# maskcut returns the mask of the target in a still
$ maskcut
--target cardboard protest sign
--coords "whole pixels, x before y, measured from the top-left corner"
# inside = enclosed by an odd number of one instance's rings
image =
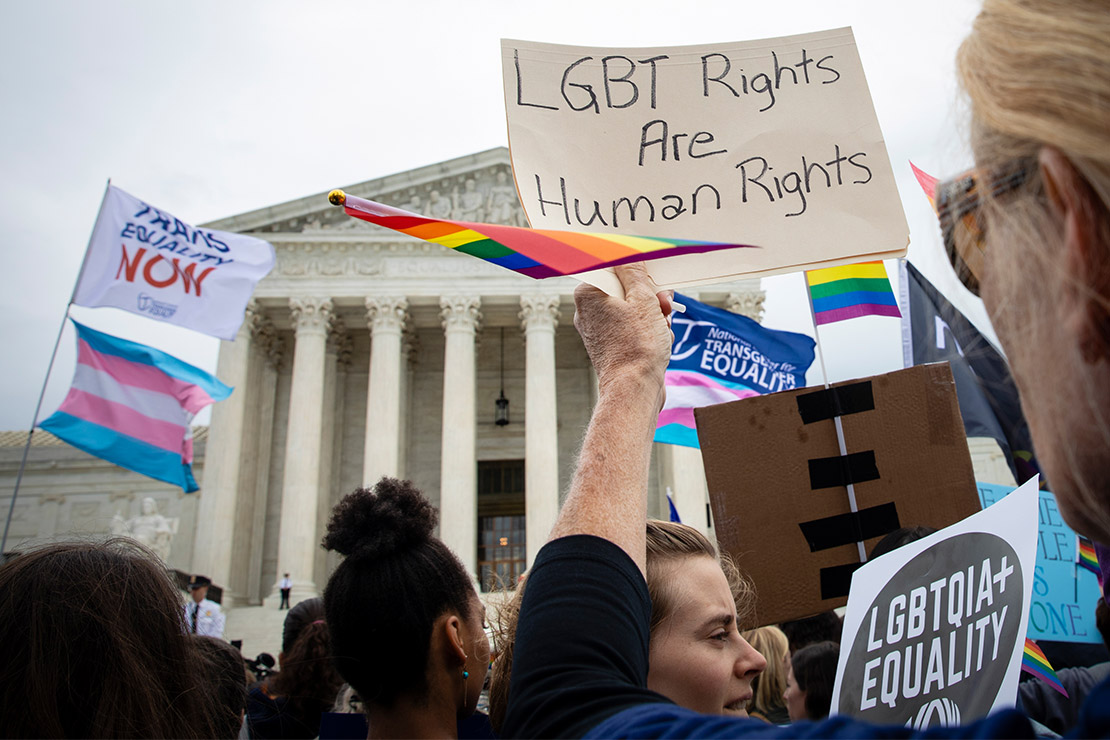
[[[959,725],[985,716],[995,709],[1014,706],[1025,641],[1025,627],[1032,589],[1037,535],[1037,478],[1033,478],[997,504],[948,528],[875,559],[855,572],[847,609],[836,682],[833,690],[832,713],[846,714],[878,724],[906,725],[918,729],[939,725]],[[920,492],[928,494],[927,483]]]
[[[756,585],[757,607],[745,628],[809,616],[846,603],[852,573],[860,564],[857,541],[870,548],[883,536],[899,527],[924,525],[940,529],[979,511],[972,467],[956,399],[954,382],[947,364],[925,365],[823,388],[787,391],[694,410],[717,538]],[[832,415],[840,413],[848,456],[841,457]],[[852,482],[859,511],[852,513],[845,485]]]
[[[1048,491],[1040,490],[1038,505],[1038,520],[1039,526],[1036,549],[1036,562],[1028,625],[1028,635],[1031,639],[1083,643],[1101,643],[1102,639],[1095,624],[1095,610],[1101,591],[1095,574],[1076,565],[1076,533],[1064,523],[1053,494]],[[984,508],[993,505],[1012,491],[1010,487],[981,482],[977,484],[980,500]]]
[[[698,254],[664,258],[647,269],[662,288],[902,256],[908,242],[908,228],[851,28],[736,43],[660,48],[593,48],[502,40],[502,59],[509,138],[517,189],[532,227],[723,241],[760,247],[729,254]],[[579,275],[607,290],[611,273]]]

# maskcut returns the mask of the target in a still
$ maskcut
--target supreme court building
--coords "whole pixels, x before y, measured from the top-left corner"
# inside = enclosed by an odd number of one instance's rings
[[[213,409],[197,515],[192,568],[210,575],[236,603],[257,603],[273,596],[275,581],[288,571],[294,583],[293,601],[320,591],[337,558],[319,547],[330,510],[343,494],[386,475],[411,479],[440,509],[439,535],[485,588],[494,576],[511,585],[547,538],[573,471],[575,457],[596,397],[596,381],[580,339],[572,326],[574,279],[533,280],[476,259],[351,218],[318,194],[207,224],[212,228],[254,234],[273,242],[278,260],[272,273],[259,283],[236,342],[221,345],[217,375],[237,391]],[[438,217],[517,224],[526,223],[513,186],[508,150],[499,148],[344,188],[348,193]],[[659,446],[650,489],[653,513],[666,515],[665,491],[670,486],[685,517],[706,527],[706,492],[697,451]],[[758,316],[763,298],[756,281],[715,286],[701,297]],[[498,398],[507,399],[507,423],[497,424]]]
[[[160,514],[180,520],[167,563],[182,571],[207,574],[224,589],[225,606],[276,604],[276,582],[288,571],[294,583],[292,602],[320,593],[338,558],[319,547],[330,510],[343,494],[386,475],[412,479],[440,509],[439,535],[485,589],[495,577],[511,585],[545,541],[573,472],[576,455],[596,397],[596,379],[572,322],[574,278],[536,280],[347,216],[319,193],[207,224],[210,228],[255,234],[275,245],[276,268],[259,283],[235,342],[222,342],[216,374],[236,391],[213,408],[211,425],[197,446],[196,475],[202,491],[192,495],[96,460],[38,431],[13,524],[9,551],[23,542],[73,532],[108,533],[112,519],[138,515],[143,498],[155,498]],[[508,149],[498,148],[343,188],[350,194],[438,217],[523,225],[524,217],[513,187]],[[666,519],[668,488],[684,521],[709,532],[705,482],[698,450],[656,444],[652,464],[648,514]],[[757,281],[741,281],[686,292],[704,301],[760,319],[764,297]],[[0,475],[7,507],[23,434],[0,433]],[[1009,474],[1001,455],[988,447],[972,451],[980,481],[997,478],[979,472],[985,465]],[[501,394],[508,401],[507,424],[497,422]]]

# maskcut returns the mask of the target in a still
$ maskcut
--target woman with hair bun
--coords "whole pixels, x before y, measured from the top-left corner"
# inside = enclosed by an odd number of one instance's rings
[[[484,626],[484,608],[461,561],[432,533],[438,519],[436,510],[412,483],[384,477],[371,489],[360,488],[345,497],[334,509],[323,546],[346,556],[326,585],[324,601],[337,669],[362,698],[369,718],[369,737],[457,737],[457,721],[473,714],[488,670],[490,650]]]

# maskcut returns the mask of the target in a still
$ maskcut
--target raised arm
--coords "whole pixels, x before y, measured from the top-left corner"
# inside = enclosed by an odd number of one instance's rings
[[[664,375],[673,338],[669,325],[670,294],[657,292],[643,265],[639,263],[615,268],[626,294],[622,300],[583,283],[575,291],[576,312],[574,321],[599,378],[599,396],[582,447],[572,485],[550,536],[551,540],[575,534],[589,534],[609,540],[623,549],[643,572],[645,568],[645,534],[646,504],[651,446],[656,420],[664,400]]]

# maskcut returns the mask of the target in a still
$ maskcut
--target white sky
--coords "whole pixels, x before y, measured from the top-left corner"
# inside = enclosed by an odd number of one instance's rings
[[[629,47],[728,42],[852,25],[911,227],[911,260],[981,327],[987,324],[980,304],[959,288],[944,261],[935,220],[908,168],[907,158],[942,178],[970,165],[951,60],[979,5],[972,0],[908,3],[885,0],[800,0],[774,4],[737,0],[667,2],[614,0],[423,2],[151,2],[43,0],[0,4],[0,251],[4,258],[0,272],[0,429],[27,429],[106,181],[195,224],[507,144],[500,64],[500,37],[568,44]],[[867,317],[821,329],[821,343],[834,381],[901,368],[900,321]],[[73,309],[73,316],[101,329],[158,347],[214,371],[218,340],[109,309]],[[800,274],[767,279],[766,326],[812,333]],[[72,377],[73,331],[66,330],[39,420],[57,408]]]

